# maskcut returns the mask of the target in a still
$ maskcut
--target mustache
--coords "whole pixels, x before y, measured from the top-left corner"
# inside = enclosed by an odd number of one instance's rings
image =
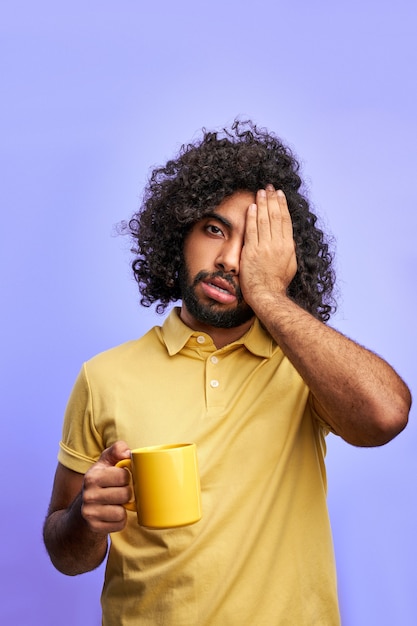
[[[238,302],[243,301],[243,297],[242,292],[239,286],[232,275],[219,270],[219,271],[212,273],[205,271],[200,271],[195,277],[193,283],[193,288],[200,282],[212,279],[219,278],[223,279],[230,284],[233,288],[237,298]]]

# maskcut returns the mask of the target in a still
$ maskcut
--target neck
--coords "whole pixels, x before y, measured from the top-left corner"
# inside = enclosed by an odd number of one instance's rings
[[[236,327],[228,328],[219,328],[200,322],[190,315],[186,308],[182,307],[180,311],[180,319],[193,330],[203,332],[209,335],[217,349],[219,349],[240,339],[249,329],[253,325],[254,318],[252,318],[243,324]]]

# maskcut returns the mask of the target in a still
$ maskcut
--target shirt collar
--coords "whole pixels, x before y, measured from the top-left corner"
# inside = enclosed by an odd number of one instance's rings
[[[183,323],[179,315],[180,311],[180,307],[174,307],[164,322],[162,328],[162,337],[170,356],[174,355],[181,351],[192,336],[199,333]],[[251,352],[255,355],[265,358],[271,357],[277,345],[269,334],[262,326],[256,317],[250,329],[238,340],[234,342],[234,345],[243,345]]]

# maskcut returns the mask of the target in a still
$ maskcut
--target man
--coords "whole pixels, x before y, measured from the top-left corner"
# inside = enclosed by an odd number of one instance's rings
[[[161,327],[155,327],[142,338],[107,351],[84,364],[68,404],[52,497],[44,531],[45,543],[55,567],[73,576],[96,568],[105,557],[111,536],[102,601],[105,626],[144,624],[247,626],[337,626],[339,620],[333,551],[326,504],[325,437],[330,430],[357,446],[381,446],[405,428],[411,401],[407,387],[386,362],[326,325],[332,309],[333,273],[328,245],[302,192],[297,161],[279,139],[249,123],[235,122],[230,130],[219,133],[205,132],[201,141],[183,147],[178,157],[152,173],[141,209],[128,224],[137,255],[132,266],[146,307],[156,302],[159,313],[170,303],[182,299],[182,308],[174,308]],[[194,440],[197,444],[202,488],[203,519],[185,528],[157,531],[138,527],[135,515],[122,507],[131,497],[126,470],[114,466],[134,447]]]

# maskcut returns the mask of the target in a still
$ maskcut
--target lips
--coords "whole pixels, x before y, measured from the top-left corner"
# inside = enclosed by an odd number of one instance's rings
[[[237,298],[235,287],[229,282],[223,278],[214,276],[215,277],[208,277],[200,283],[205,294],[210,298],[218,302],[225,304],[236,302]]]

